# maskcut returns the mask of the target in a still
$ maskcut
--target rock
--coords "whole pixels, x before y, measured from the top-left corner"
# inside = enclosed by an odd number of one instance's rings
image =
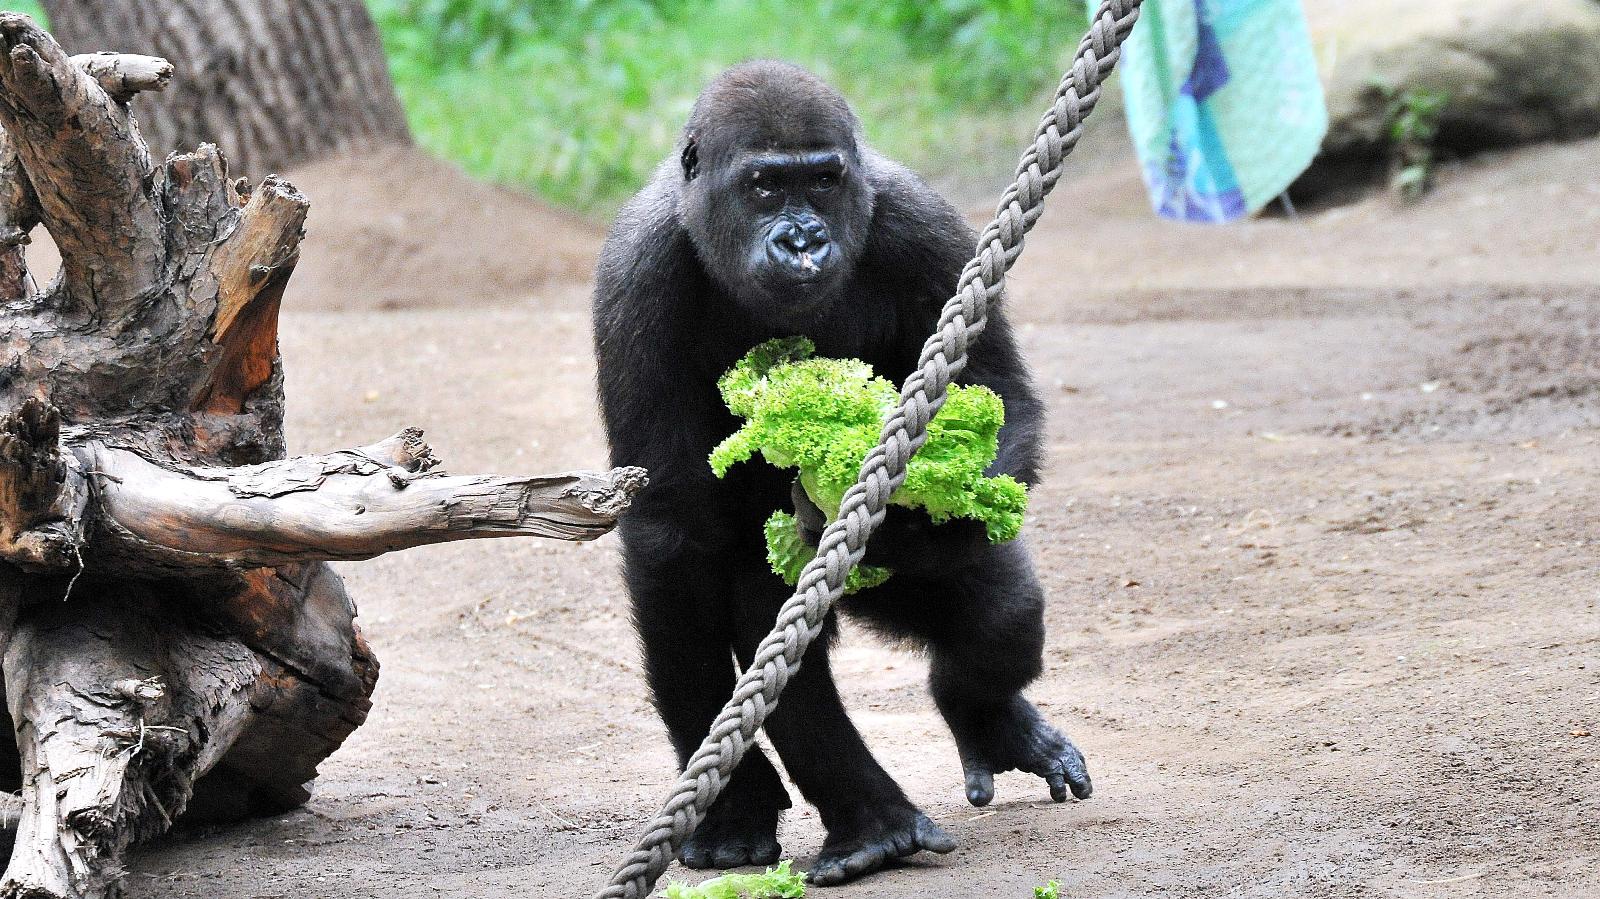
[[[1333,160],[1380,157],[1388,144],[1386,100],[1378,84],[1392,85],[1397,91],[1432,91],[1448,98],[1439,117],[1438,147],[1464,153],[1489,147],[1573,138],[1600,132],[1600,3],[1595,0],[1414,0],[1399,5],[1386,0],[1323,0],[1306,4],[1327,84],[1330,128],[1323,155]]]

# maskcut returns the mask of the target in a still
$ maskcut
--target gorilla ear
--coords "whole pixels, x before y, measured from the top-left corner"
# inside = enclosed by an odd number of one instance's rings
[[[699,157],[697,135],[690,133],[687,137],[680,159],[684,175],[685,181],[692,181],[697,177],[699,168]]]

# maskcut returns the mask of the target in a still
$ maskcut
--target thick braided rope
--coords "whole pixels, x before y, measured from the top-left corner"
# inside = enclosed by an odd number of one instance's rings
[[[1062,163],[1081,137],[1083,121],[1094,108],[1137,17],[1141,0],[1103,0],[1094,20],[1018,168],[1017,180],[1005,192],[994,220],[982,231],[977,255],[965,266],[956,294],[944,305],[937,332],[925,343],[917,369],[903,385],[900,404],[885,424],[879,444],[864,461],[857,484],[844,495],[838,517],[822,533],[816,558],[803,570],[795,593],[780,610],[774,630],[766,638],[656,818],[649,823],[638,844],[596,899],[644,899],[708,810],[778,700],[842,591],[848,572],[863,556],[870,533],[881,523],[890,495],[903,483],[910,458],[925,442],[928,423],[945,402],[949,385],[965,367],[969,345],[985,328],[988,304],[1000,298],[1006,274],[1021,253],[1024,237],[1039,218],[1044,200],[1060,178]]]

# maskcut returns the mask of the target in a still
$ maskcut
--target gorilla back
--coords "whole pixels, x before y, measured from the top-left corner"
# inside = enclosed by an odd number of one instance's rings
[[[676,152],[620,214],[601,254],[593,313],[602,412],[615,464],[649,468],[651,480],[621,524],[625,573],[654,700],[683,765],[734,688],[736,659],[747,665],[790,591],[766,564],[761,522],[775,509],[796,501],[803,521],[817,518],[787,475],[763,463],[741,465],[725,480],[714,479],[706,456],[738,424],[716,392],[716,379],[754,344],[802,333],[826,356],[861,358],[892,379],[908,376],[977,241],[955,210],[913,174],[863,145],[855,116],[841,96],[802,68],[758,61],[726,71],[699,97]],[[991,546],[979,524],[957,521],[935,526],[920,512],[893,507],[869,549],[868,561],[896,569],[888,584],[852,596],[842,608],[879,631],[924,647],[931,660],[930,690],[958,745],[968,800],[981,807],[993,799],[995,773],[1017,769],[1044,778],[1053,799],[1087,798],[1092,787],[1080,752],[1021,695],[1042,668],[1043,595],[1021,542]],[[871,755],[843,708],[827,663],[832,635],[814,646],[765,728],[801,795],[816,807],[829,835],[810,876],[820,886],[846,881],[923,849],[948,853],[955,842],[917,809]],[[687,866],[721,868],[777,861],[776,826],[790,798],[769,759],[752,747],[682,855]],[[1043,413],[1002,309],[995,309],[960,381],[987,385],[1002,397],[1007,412],[993,473],[1036,481]]]

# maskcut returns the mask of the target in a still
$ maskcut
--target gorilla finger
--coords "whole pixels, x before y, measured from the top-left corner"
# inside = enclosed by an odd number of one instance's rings
[[[888,861],[890,846],[885,842],[873,842],[859,847],[848,855],[821,857],[809,874],[809,881],[819,886],[841,885],[880,868]]]
[[[1068,790],[1065,772],[1059,768],[1045,774],[1051,797],[1057,803],[1064,803],[1068,796]]]
[[[970,762],[965,765],[965,783],[966,795],[970,804],[976,807],[984,807],[992,801],[994,793],[993,773],[984,762]]]
[[[806,875],[808,884],[819,886],[829,886],[844,883],[849,879],[843,868],[842,859],[830,859],[825,861],[819,860]]]
[[[1076,747],[1069,745],[1061,760],[1065,775],[1074,797],[1080,800],[1091,798],[1093,791],[1092,781],[1087,768],[1086,762],[1082,754]]]
[[[941,854],[949,853],[956,848],[956,841],[942,828],[924,815],[919,815],[916,826],[916,836],[918,845],[923,849]]]
[[[810,534],[820,535],[821,531],[825,529],[827,524],[826,516],[810,498],[797,478],[791,486],[791,499],[795,509],[795,515],[799,529],[803,536]]]

